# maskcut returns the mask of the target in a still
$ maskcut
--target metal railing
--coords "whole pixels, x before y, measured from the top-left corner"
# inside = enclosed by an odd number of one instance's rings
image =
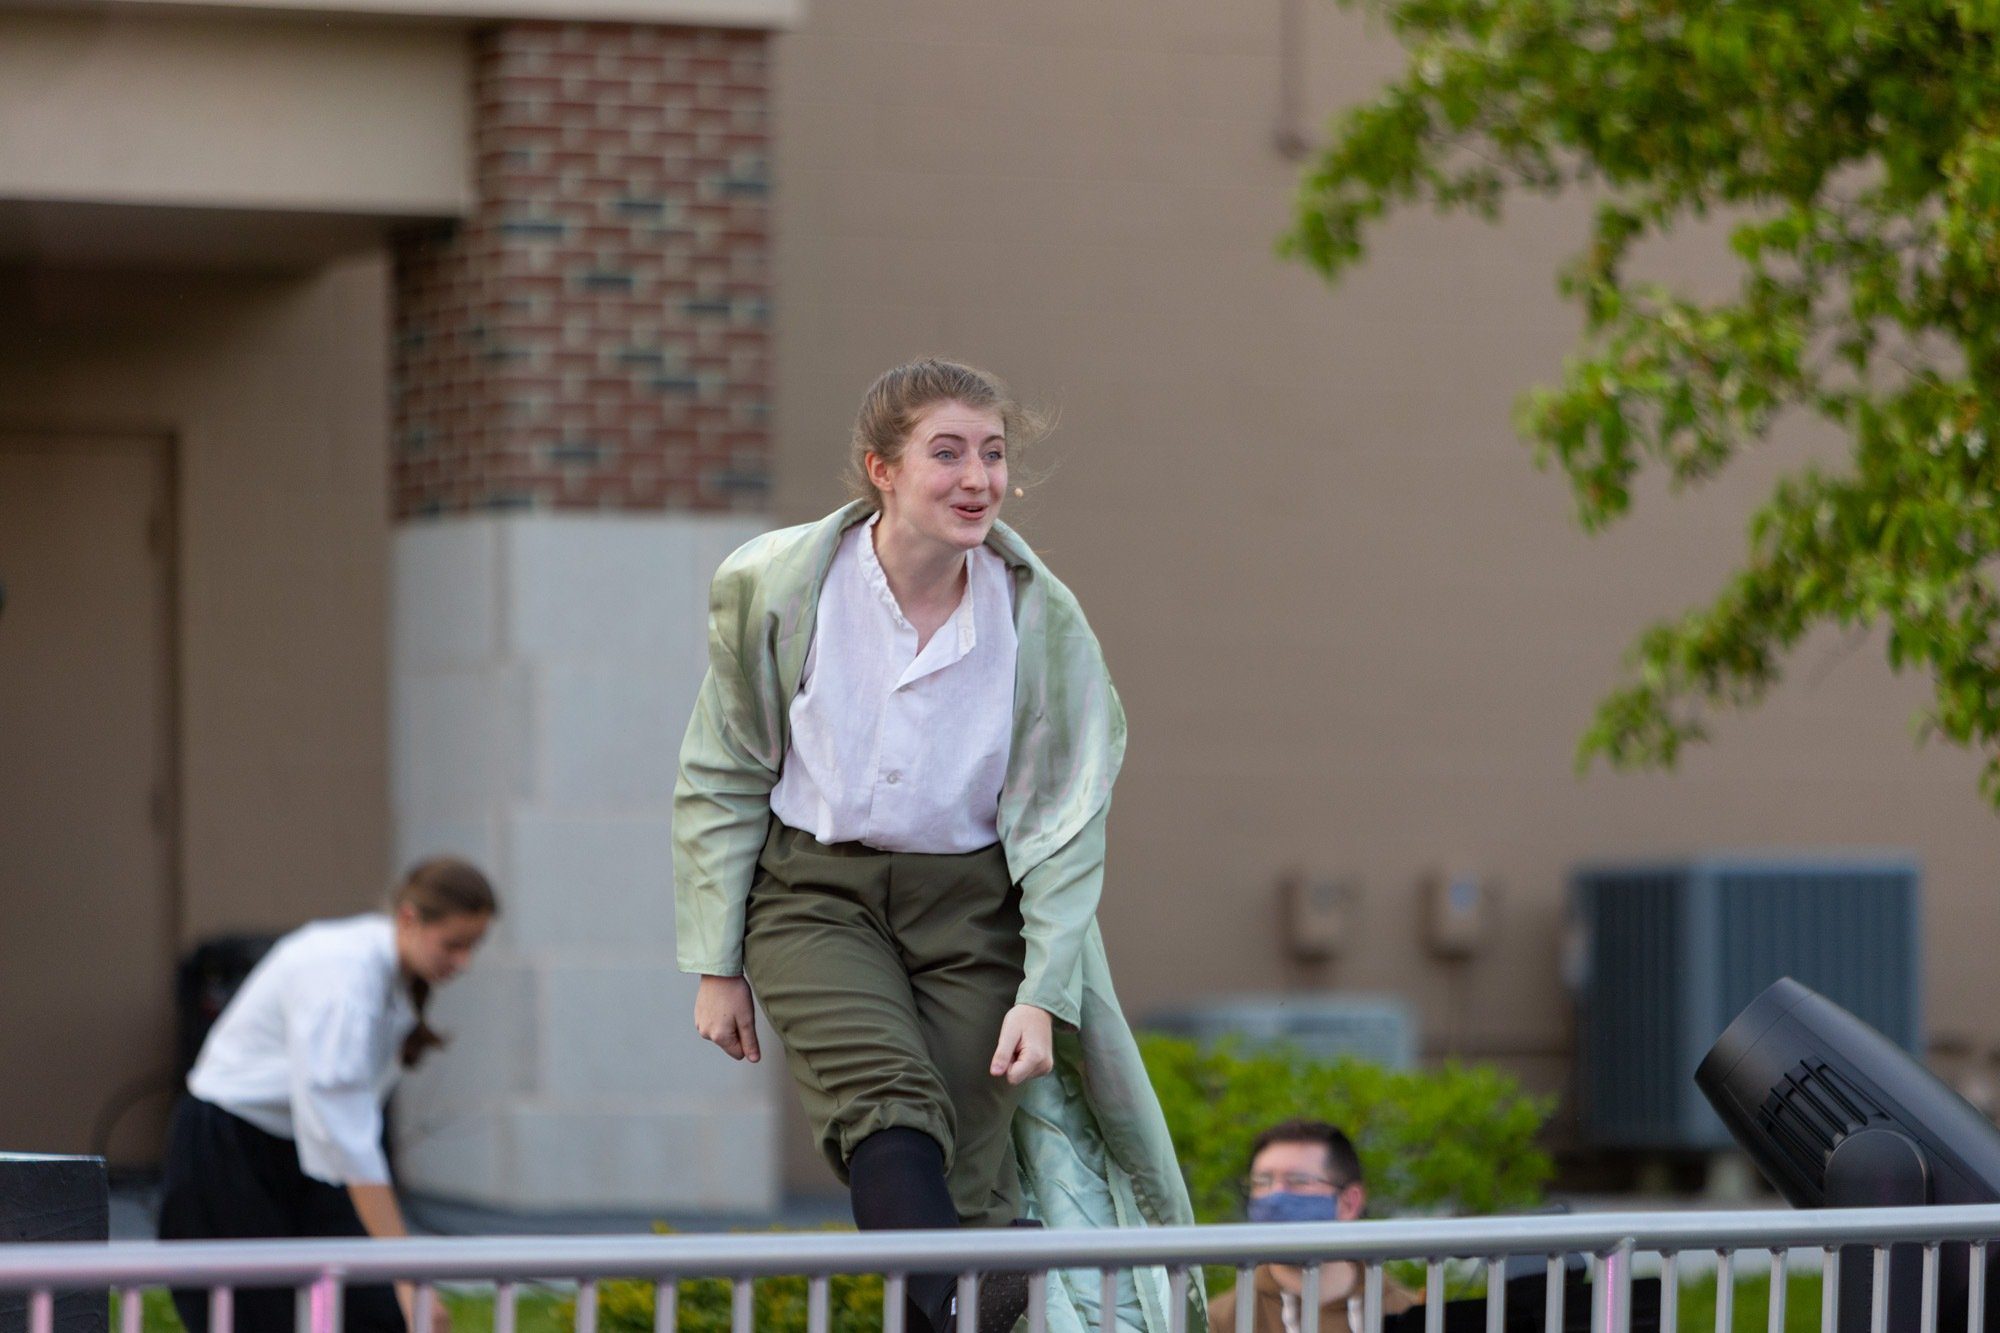
[[[1383,1333],[1385,1261],[1421,1260],[1426,1272],[1425,1333],[1444,1333],[1445,1266],[1466,1260],[1486,1268],[1486,1333],[1506,1329],[1505,1261],[1518,1255],[1546,1258],[1546,1333],[1564,1329],[1565,1255],[1581,1253],[1596,1261],[1588,1290],[1592,1333],[1630,1333],[1634,1259],[1658,1256],[1661,1333],[1678,1333],[1678,1299],[1683,1257],[1714,1255],[1717,1280],[1715,1330],[1731,1333],[1736,1262],[1747,1253],[1766,1257],[1770,1266],[1769,1331],[1785,1329],[1787,1262],[1792,1251],[1822,1251],[1821,1333],[1834,1333],[1842,1251],[1859,1245],[1872,1254],[1871,1333],[1889,1328],[1890,1245],[1921,1248],[1919,1329],[1934,1333],[1940,1322],[1940,1246],[1968,1244],[1966,1328],[1984,1328],[1987,1246],[2000,1238],[2000,1204],[1965,1207],[1606,1214],[1102,1230],[989,1230],[523,1238],[79,1243],[0,1245],[0,1292],[28,1292],[29,1333],[52,1333],[56,1292],[103,1287],[120,1294],[120,1333],[142,1333],[141,1291],[160,1286],[210,1290],[212,1333],[231,1333],[232,1294],[236,1288],[293,1288],[299,1333],[337,1333],[345,1287],[405,1281],[416,1284],[416,1329],[427,1330],[437,1282],[494,1284],[494,1333],[514,1333],[517,1284],[526,1281],[576,1281],[575,1333],[597,1333],[597,1283],[611,1277],[655,1283],[655,1333],[675,1333],[677,1283],[710,1276],[731,1280],[733,1333],[752,1333],[755,1280],[775,1276],[807,1277],[809,1333],[828,1333],[830,1280],[834,1274],[884,1274],[884,1333],[903,1333],[904,1282],[914,1271],[958,1273],[959,1333],[974,1333],[980,1272],[1029,1270],[1031,1333],[1045,1333],[1049,1271],[1097,1270],[1101,1275],[1101,1330],[1116,1333],[1118,1274],[1131,1268],[1164,1268],[1169,1276],[1171,1333],[1184,1333],[1191,1270],[1203,1264],[1236,1267],[1238,1330],[1252,1329],[1252,1269],[1267,1262],[1300,1267],[1303,1333],[1318,1333],[1320,1296],[1328,1264],[1361,1264],[1362,1333]]]

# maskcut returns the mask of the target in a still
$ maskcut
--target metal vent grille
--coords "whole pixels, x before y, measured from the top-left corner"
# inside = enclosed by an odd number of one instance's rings
[[[1775,980],[1786,975],[1838,1003],[1915,1052],[1917,1036],[1917,998],[1910,973],[1895,962],[1917,956],[1914,871],[1906,884],[1881,868],[1850,871],[1767,868],[1751,870],[1724,867],[1713,874],[1719,907],[1720,970],[1716,1001],[1731,1018]]]
[[[1879,1108],[1839,1075],[1819,1061],[1802,1062],[1787,1077],[1783,1087],[1774,1090],[1759,1109],[1759,1118],[1784,1149],[1804,1179],[1817,1182],[1833,1149],[1841,1140],[1883,1116]]]
[[[1655,998],[1670,993],[1685,963],[1683,933],[1676,924],[1684,881],[1676,873],[1635,871],[1616,879],[1616,900],[1595,899],[1591,935],[1594,972],[1623,979],[1623,984],[1597,987],[1584,1030],[1584,1066],[1612,1073],[1588,1084],[1586,1114],[1592,1124],[1636,1143],[1672,1136],[1678,1071],[1667,1058],[1631,1059],[1620,1047],[1665,1054],[1679,1048],[1682,1015],[1675,1005],[1658,1003]]]
[[[1579,999],[1581,1128],[1588,1142],[1606,1147],[1700,1149],[1729,1147],[1729,1135],[1692,1082],[1694,1068],[1729,1021],[1771,982],[1788,975],[1842,1005],[1911,1052],[1921,1051],[1917,868],[1908,860],[1870,859],[1717,860],[1587,868],[1573,876],[1574,900],[1587,958]]]

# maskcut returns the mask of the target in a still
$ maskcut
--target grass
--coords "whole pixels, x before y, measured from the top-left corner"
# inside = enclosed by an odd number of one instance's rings
[[[1738,1276],[1733,1286],[1731,1326],[1727,1333],[1768,1333],[1769,1321],[1770,1278],[1768,1273]],[[1821,1277],[1815,1273],[1793,1273],[1786,1276],[1784,1333],[1818,1333],[1820,1326]],[[1678,1325],[1682,1333],[1695,1333],[1716,1328],[1717,1283],[1713,1274],[1682,1283]]]

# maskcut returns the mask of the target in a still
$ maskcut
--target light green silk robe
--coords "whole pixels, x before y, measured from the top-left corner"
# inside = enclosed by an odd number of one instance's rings
[[[998,826],[1010,874],[1021,889],[1026,961],[1017,1000],[1044,1008],[1058,1020],[1055,1072],[1028,1084],[1015,1119],[1014,1136],[1028,1210],[1051,1226],[1186,1225],[1195,1220],[1162,1113],[1115,995],[1094,913],[1103,882],[1106,815],[1126,741],[1125,718],[1094,636],[1072,594],[1008,527],[996,523],[987,541],[1012,573],[1018,648],[1011,756],[999,803]],[[740,974],[745,907],[770,818],[769,798],[788,745],[789,706],[800,685],[815,625],[819,594],[843,532],[872,512],[857,502],[813,524],[765,533],[729,556],[711,584],[709,666],[681,752],[674,811],[677,954],[682,971],[719,975]],[[1098,1326],[1099,1275],[1083,1271],[1052,1275],[1048,1324],[1053,1333],[1084,1333]],[[1143,1270],[1121,1283],[1119,1323],[1145,1333],[1166,1333],[1168,1288],[1161,1270]],[[1192,1328],[1205,1325],[1198,1288],[1189,1308]]]

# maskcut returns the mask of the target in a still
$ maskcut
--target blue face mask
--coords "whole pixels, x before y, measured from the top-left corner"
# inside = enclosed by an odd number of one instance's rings
[[[1337,1220],[1337,1200],[1335,1196],[1284,1192],[1274,1192],[1248,1199],[1246,1211],[1247,1219],[1254,1223],[1329,1221]]]

